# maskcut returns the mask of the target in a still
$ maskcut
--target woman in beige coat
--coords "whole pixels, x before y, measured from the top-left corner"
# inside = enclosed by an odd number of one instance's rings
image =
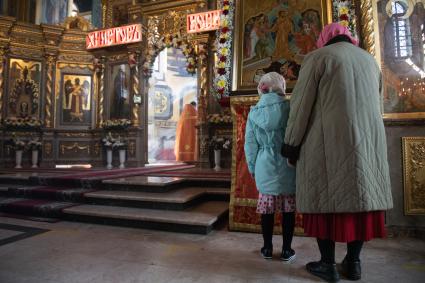
[[[357,42],[346,27],[335,23],[324,27],[317,43],[319,49],[310,53],[304,60],[297,83],[292,94],[290,114],[282,154],[292,160],[297,160],[296,185],[296,199],[298,211],[303,213],[304,229],[307,235],[316,237],[321,255],[321,261],[308,263],[306,267],[309,272],[331,282],[337,282],[339,278],[335,263],[335,242],[347,242],[347,254],[342,263],[343,275],[352,280],[359,280],[361,276],[360,261],[359,257],[363,242],[376,238],[385,237],[384,211],[392,208],[392,200],[388,164],[385,132],[380,110],[381,72],[374,58],[365,51],[357,47]]]

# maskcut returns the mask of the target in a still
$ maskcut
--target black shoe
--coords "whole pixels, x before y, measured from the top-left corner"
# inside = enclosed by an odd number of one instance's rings
[[[361,279],[361,268],[360,261],[356,261],[350,262],[345,257],[341,264],[341,272],[344,277],[349,280],[356,281]]]
[[[328,282],[338,282],[340,278],[338,273],[337,271],[336,264],[330,264],[319,261],[317,262],[311,262],[306,265],[306,269],[312,274],[323,279]]]
[[[261,254],[264,259],[272,259],[272,255],[273,251],[272,248],[270,248],[262,247],[261,250]]]
[[[282,250],[282,252],[280,258],[281,260],[285,262],[289,262],[295,259],[296,258],[296,254],[294,250],[292,249],[288,250]]]

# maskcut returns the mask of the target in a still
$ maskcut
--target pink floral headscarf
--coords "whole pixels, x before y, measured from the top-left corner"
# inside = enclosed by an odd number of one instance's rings
[[[332,23],[330,24],[325,26],[321,32],[318,39],[316,44],[318,48],[321,48],[325,46],[327,42],[336,36],[341,35],[345,35],[350,39],[353,44],[357,46],[358,45],[358,41],[354,38],[348,28],[337,23]]]

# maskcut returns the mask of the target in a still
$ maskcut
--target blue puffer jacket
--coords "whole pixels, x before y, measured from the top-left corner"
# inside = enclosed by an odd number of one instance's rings
[[[251,174],[255,173],[255,179],[257,188],[262,194],[277,195],[282,194],[286,195],[295,193],[295,169],[288,166],[286,160],[280,153],[284,141],[286,125],[288,120],[289,112],[289,102],[282,97],[275,93],[262,94],[258,104],[251,109],[248,118],[245,136],[245,143],[244,147],[248,168]]]

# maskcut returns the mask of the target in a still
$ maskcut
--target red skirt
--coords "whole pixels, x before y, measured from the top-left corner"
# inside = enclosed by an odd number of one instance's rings
[[[304,233],[308,236],[315,237],[321,239],[328,239],[337,242],[349,242],[357,240],[362,241],[368,241],[374,238],[386,238],[385,221],[385,216],[384,211],[371,211],[373,212],[351,213],[334,213],[312,214],[303,214],[303,219]]]

